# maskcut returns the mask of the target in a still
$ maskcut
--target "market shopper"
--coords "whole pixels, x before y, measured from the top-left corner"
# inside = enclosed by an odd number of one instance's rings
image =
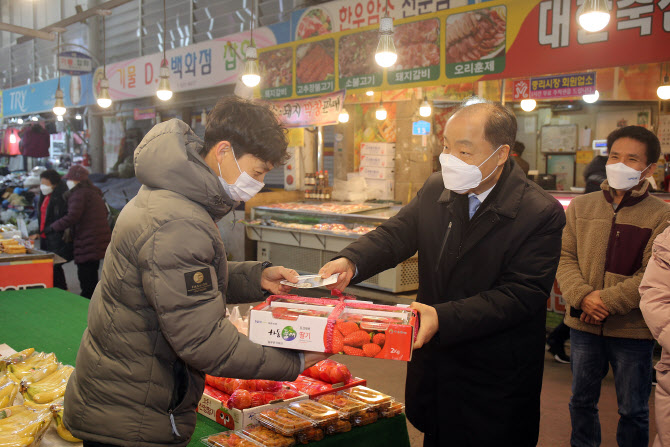
[[[266,292],[281,293],[290,290],[280,284],[281,280],[297,281],[297,272],[283,267],[269,266],[256,262],[227,262],[225,248],[216,223],[241,201],[247,201],[261,189],[266,173],[286,159],[288,145],[284,129],[268,107],[232,97],[220,100],[209,114],[203,143],[184,122],[174,119],[155,126],[144,138],[134,153],[136,177],[143,185],[137,195],[123,209],[116,223],[113,237],[103,266],[102,279],[93,296],[89,310],[88,327],[84,333],[76,362],[76,367],[66,391],[64,423],[75,436],[85,440],[84,445],[156,446],[161,445],[186,446],[193,432],[196,421],[196,408],[203,391],[205,372],[215,376],[251,379],[294,380],[304,368],[324,359],[324,354],[302,353],[257,345],[241,334],[226,317],[226,303],[260,301]]]
[[[529,175],[528,174],[530,166],[529,164],[522,156],[525,150],[525,144],[519,141],[515,141],[511,154],[514,160],[520,167],[523,171],[525,175]]]
[[[670,341],[667,328],[670,324],[670,228],[666,228],[664,232],[655,239],[652,250],[652,256],[648,264],[641,282],[639,290],[641,296],[640,309],[651,332],[662,348],[661,360],[655,366],[657,373],[657,385],[655,391],[655,417],[657,433],[653,446],[657,447],[670,446]]]
[[[73,246],[71,238],[62,231],[52,231],[45,235],[45,229],[67,214],[67,204],[64,196],[69,190],[57,171],[51,169],[43,171],[40,175],[40,194],[38,204],[36,209],[39,228],[40,249],[46,251],[54,253],[69,262],[73,259]],[[53,286],[67,291],[67,285],[62,263],[53,263]]]
[[[569,406],[572,424],[571,445],[576,447],[600,445],[601,433],[597,407],[602,381],[612,365],[620,416],[617,432],[618,446],[648,446],[649,430],[648,398],[651,390],[653,338],[641,314],[638,288],[651,254],[653,240],[667,227],[670,216],[670,205],[650,195],[648,178],[654,172],[660,153],[660,141],[651,131],[639,126],[629,126],[612,131],[607,140],[609,156],[606,166],[607,178],[601,185],[602,191],[575,197],[567,208],[567,223],[563,236],[562,253],[557,276],[567,306],[565,322],[570,328],[572,381],[572,395]]]
[[[70,228],[74,246],[74,256],[82,296],[90,299],[98,281],[98,271],[111,237],[111,233],[107,220],[107,211],[101,190],[92,184],[88,178],[88,171],[82,165],[73,165],[64,177],[70,190],[63,195],[67,201],[67,213],[62,217],[46,227],[45,234],[48,238],[51,232],[60,233]]]
[[[342,289],[351,281],[360,282],[403,261],[419,252],[419,288],[413,308],[419,310],[421,323],[412,359],[408,365],[405,396],[407,416],[413,425],[425,433],[424,446],[535,446],[539,440],[540,396],[544,357],[546,306],[560,254],[560,239],[565,220],[563,209],[556,200],[527,178],[509,154],[515,139],[518,124],[515,117],[506,107],[493,103],[480,103],[459,108],[446,124],[444,135],[444,150],[440,157],[443,172],[431,175],[415,198],[394,217],[348,246],[320,270],[323,277],[340,272],[339,282],[332,287]]]

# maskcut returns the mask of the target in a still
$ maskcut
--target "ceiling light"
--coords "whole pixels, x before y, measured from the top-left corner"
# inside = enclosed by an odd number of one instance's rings
[[[22,125],[24,121],[20,116],[17,121],[17,122],[20,126],[21,123]]]
[[[393,39],[393,19],[388,16],[388,10],[387,12],[387,16],[381,19],[379,31],[380,37],[375,56],[376,63],[382,67],[387,68],[395,64],[397,60],[397,55]]]
[[[9,143],[12,144],[18,143],[17,142],[18,140],[14,131],[12,131],[14,130],[10,131],[9,139]]]
[[[37,116],[33,116],[32,118],[31,116],[31,121],[37,122],[39,119]]]
[[[343,108],[339,114],[338,119],[339,122],[342,123],[347,123],[349,120],[349,114],[346,109]]]
[[[100,92],[97,99],[97,104],[102,108],[107,108],[111,106],[112,102],[108,91],[109,87],[109,81],[104,74],[100,84]]]
[[[595,103],[599,98],[599,94],[598,90],[594,90],[596,91],[592,94],[587,94],[583,95],[583,100],[587,103]]]
[[[377,108],[375,112],[375,116],[377,120],[382,121],[386,119],[387,117],[387,112],[385,108],[384,108],[382,103],[381,100],[378,108]]]
[[[66,112],[64,101],[64,96],[60,86],[60,70],[59,66],[60,54],[60,40],[61,34],[59,31],[58,36],[57,55],[56,59],[57,63],[58,84],[55,96],[55,101],[53,109],[54,114],[58,116],[63,116]]]
[[[366,91],[366,95],[371,97],[372,96],[374,95],[374,91],[370,90],[368,91]]]
[[[167,101],[172,98],[173,93],[170,87],[169,76],[169,70],[166,57],[166,48],[167,44],[166,37],[167,22],[166,13],[166,2],[163,0],[164,19],[163,28],[164,35],[163,38],[163,59],[161,63],[158,89],[156,94],[159,99],[163,101]]]
[[[424,96],[424,99],[420,106],[419,111],[420,116],[425,117],[427,117],[431,115],[432,111],[431,105],[428,103],[427,98],[428,97]]]
[[[81,120],[82,118],[81,114],[79,113],[78,112],[75,116],[76,121],[77,120]]]
[[[63,117],[62,115],[57,115],[57,121],[62,122],[64,118]]]
[[[585,0],[583,4],[579,9],[577,13],[580,26],[587,31],[592,32],[598,32],[605,28],[609,22],[610,18],[610,12],[607,4],[607,0]]]
[[[664,78],[664,84],[658,87],[657,92],[658,97],[663,100],[667,100],[670,99],[670,78],[667,73]]]
[[[258,64],[257,53],[257,48],[251,46],[246,49],[246,60],[245,64],[244,73],[242,76],[242,82],[248,87],[256,87],[260,82],[260,73]]]
[[[521,109],[527,112],[533,111],[536,107],[537,103],[534,99],[525,99],[520,102]]]

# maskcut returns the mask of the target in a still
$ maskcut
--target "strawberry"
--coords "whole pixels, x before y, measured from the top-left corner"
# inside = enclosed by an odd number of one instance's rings
[[[332,353],[338,353],[342,352],[343,348],[344,341],[344,337],[343,335],[339,330],[335,329],[333,333],[332,344]]]
[[[358,348],[362,347],[365,343],[370,343],[371,338],[369,333],[362,330],[358,330],[354,332],[345,337],[344,341],[344,345],[352,346]]]
[[[351,378],[351,374],[346,366],[342,364],[336,364],[330,369],[329,373],[330,379],[330,383],[337,383],[344,382],[350,378]]]
[[[365,355],[363,350],[345,345],[343,347],[344,353],[348,355],[364,357]]]
[[[369,343],[363,345],[362,349],[366,357],[374,357],[381,351],[381,347],[378,345],[374,343]]]
[[[358,325],[354,322],[350,321],[343,321],[345,322],[337,323],[335,326],[336,329],[340,331],[343,336],[346,337],[359,329]]]
[[[373,336],[372,342],[380,346],[381,347],[383,347],[385,343],[385,338],[386,338],[384,333],[378,333]]]

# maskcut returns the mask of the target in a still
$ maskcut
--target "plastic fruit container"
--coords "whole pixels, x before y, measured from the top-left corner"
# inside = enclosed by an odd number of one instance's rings
[[[381,410],[380,412],[380,416],[386,418],[391,418],[396,416],[404,412],[405,407],[404,403],[393,401],[389,407]]]
[[[360,401],[351,398],[340,393],[333,393],[324,395],[317,398],[316,401],[337,410],[341,418],[346,419],[350,419],[359,413],[365,412],[367,409],[367,405]]]
[[[235,431],[226,431],[201,438],[202,443],[211,447],[258,447],[261,445],[239,432]]]
[[[293,447],[296,443],[295,438],[284,436],[261,425],[249,425],[243,430],[243,434],[255,441],[266,447]]]
[[[295,402],[289,405],[289,410],[290,412],[309,419],[317,425],[321,427],[331,422],[339,419],[339,413],[332,408],[317,402],[307,400],[305,401]]]
[[[352,419],[351,422],[353,426],[362,426],[370,424],[376,422],[378,419],[378,412],[373,410],[370,410],[356,414]]]
[[[255,416],[256,420],[262,425],[279,433],[285,436],[293,436],[301,432],[313,427],[313,423],[310,421],[298,415],[290,413],[286,408],[279,408],[281,409],[263,411]]]
[[[351,430],[352,426],[350,422],[346,420],[339,419],[329,424],[325,427],[326,434],[330,435],[347,432]]]
[[[344,390],[343,394],[347,396],[360,401],[369,406],[369,408],[376,410],[382,410],[390,407],[393,400],[390,396],[364,386],[357,386],[352,388]]]

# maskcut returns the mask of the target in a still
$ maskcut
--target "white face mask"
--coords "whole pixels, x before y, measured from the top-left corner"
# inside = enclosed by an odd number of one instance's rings
[[[442,169],[442,174],[445,188],[459,194],[463,194],[479,186],[484,181],[488,179],[498,169],[498,165],[486,178],[482,179],[482,174],[479,168],[489,160],[503,146],[501,145],[483,162],[477,166],[468,164],[453,155],[442,153],[439,157]]]
[[[252,178],[246,171],[242,171],[238,163],[231,145],[232,153],[240,174],[234,184],[228,184],[222,176],[220,164],[218,165],[220,174],[219,178],[222,185],[227,194],[235,201],[243,201],[245,202],[249,200],[254,196],[264,187],[264,183]]]
[[[606,165],[607,180],[611,187],[618,190],[628,190],[636,186],[640,183],[642,171],[635,170],[635,169],[628,166],[621,162],[618,163]],[[649,165],[644,169],[646,170],[651,165]]]
[[[74,188],[77,184],[77,183],[71,180],[67,180],[66,183],[69,189],[70,189]]]
[[[40,189],[43,195],[46,195],[44,196],[51,194],[53,191],[53,187],[42,184],[40,184]]]

